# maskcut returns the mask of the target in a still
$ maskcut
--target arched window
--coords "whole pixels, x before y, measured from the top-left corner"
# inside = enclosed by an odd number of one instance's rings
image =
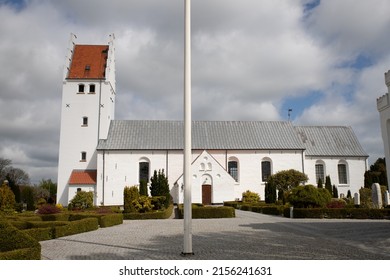
[[[141,158],[139,162],[139,182],[144,181],[148,182],[149,181],[150,173],[150,163],[148,159],[144,158]]]
[[[338,164],[338,174],[339,184],[348,184],[348,170],[347,163],[344,161],[340,161]]]
[[[228,173],[233,177],[236,182],[238,182],[239,178],[238,158],[229,158],[228,165]]]
[[[317,184],[320,178],[323,184],[325,181],[325,165],[323,161],[319,160],[318,160],[315,165],[315,170],[316,182]]]
[[[271,160],[267,158],[264,158],[261,163],[261,172],[262,182],[264,182],[268,181],[268,178],[272,175],[271,166]]]

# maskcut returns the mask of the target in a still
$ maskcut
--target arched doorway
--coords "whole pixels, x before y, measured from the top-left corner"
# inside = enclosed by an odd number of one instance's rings
[[[211,176],[207,174],[208,175],[203,175],[202,178],[201,183],[202,181],[202,204],[205,205],[211,205],[212,203],[212,180]]]

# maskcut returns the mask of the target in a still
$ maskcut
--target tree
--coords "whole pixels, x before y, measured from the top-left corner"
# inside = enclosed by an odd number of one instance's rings
[[[326,175],[325,182],[325,189],[327,189],[331,195],[333,195],[333,191],[331,181],[331,179],[329,175],[327,177]]]
[[[364,174],[364,187],[368,188],[372,188],[371,187],[373,183],[378,183],[381,185],[386,186],[388,185],[387,180],[386,163],[385,158],[378,158],[374,164],[370,166],[370,170],[366,171]]]
[[[292,169],[288,170],[286,170],[280,171],[275,174],[270,176],[268,182],[270,182],[275,186],[277,190],[281,190],[285,192],[302,184],[303,184],[308,181],[308,179],[307,175],[299,171]]]
[[[0,188],[0,210],[5,210],[14,209],[16,201],[15,200],[15,196],[10,187],[5,183],[4,182]]]
[[[338,198],[339,197],[338,192],[338,190],[336,186],[334,184],[333,186],[333,198]]]
[[[323,188],[323,183],[321,178],[318,179],[317,188]]]
[[[151,196],[164,196],[166,197],[165,204],[166,208],[170,203],[171,202],[170,191],[169,187],[168,180],[164,173],[164,169],[157,171],[155,170],[153,175],[151,178],[151,183],[150,190]]]
[[[55,197],[57,193],[57,184],[55,183],[50,179],[44,180],[46,179],[41,179],[37,187],[40,188],[47,190],[49,194],[49,198],[55,198]]]
[[[273,183],[268,181],[265,186],[265,202],[270,204],[275,203],[277,199],[277,196],[276,187],[272,184]]]
[[[145,180],[140,180],[140,185],[139,192],[141,196],[148,196],[147,185],[147,181]]]

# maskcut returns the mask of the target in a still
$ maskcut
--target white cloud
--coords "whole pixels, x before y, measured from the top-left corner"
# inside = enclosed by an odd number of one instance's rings
[[[193,54],[193,119],[214,120],[275,120],[286,119],[280,115],[281,105],[286,98],[302,97],[314,91],[321,92],[322,99],[313,104],[303,105],[304,110],[293,122],[315,125],[339,124],[353,127],[367,152],[375,156],[382,154],[378,115],[375,100],[386,91],[383,81],[383,74],[390,66],[389,35],[390,19],[387,14],[390,3],[385,0],[342,1],[328,0],[306,11],[304,5],[314,1],[298,0],[291,1],[277,0],[192,0]],[[62,74],[69,34],[73,32],[78,36],[77,43],[99,44],[108,42],[108,34],[114,32],[116,36],[117,119],[182,119],[183,97],[183,1],[137,0],[113,0],[109,2],[100,0],[68,1],[30,0],[20,11],[0,4],[0,32],[2,36],[0,43],[0,62],[2,66],[0,77],[0,156],[8,157],[30,171],[32,177],[39,181],[46,174],[56,181],[55,170],[57,164]],[[360,54],[367,57],[370,65],[363,69],[349,67]]]

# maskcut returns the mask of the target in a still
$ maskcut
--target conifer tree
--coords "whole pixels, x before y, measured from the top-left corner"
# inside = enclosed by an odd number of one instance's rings
[[[336,186],[334,184],[333,186],[333,198],[338,198],[338,191]]]
[[[327,177],[326,175],[325,182],[325,189],[327,189],[331,195],[333,195],[333,191],[331,181],[329,174]]]
[[[321,178],[318,179],[317,188],[323,188],[323,183]]]

